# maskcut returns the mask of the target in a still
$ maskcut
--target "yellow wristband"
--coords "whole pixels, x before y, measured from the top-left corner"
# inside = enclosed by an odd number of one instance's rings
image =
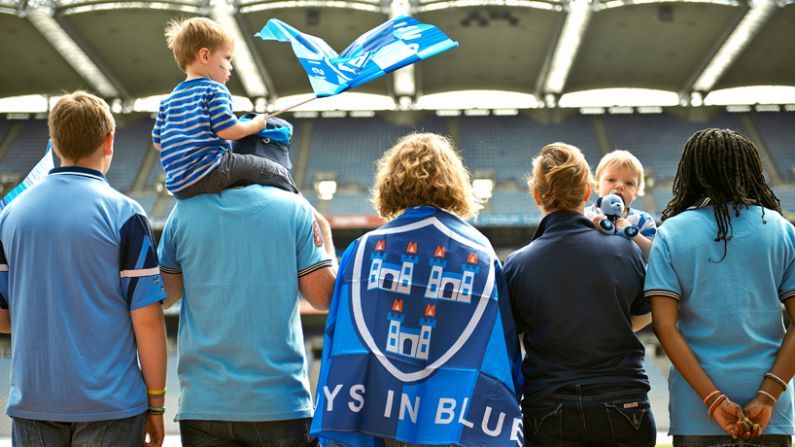
[[[155,397],[164,396],[166,393],[166,388],[162,388],[164,389],[157,390],[153,390],[151,389],[147,390],[147,395],[150,396]]]

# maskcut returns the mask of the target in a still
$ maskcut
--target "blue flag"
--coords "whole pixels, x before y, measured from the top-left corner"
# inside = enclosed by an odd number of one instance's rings
[[[501,265],[486,238],[466,222],[433,207],[415,207],[379,229],[367,233],[348,247],[343,256],[327,320],[312,432],[325,445],[334,441],[354,447],[383,447],[383,437],[413,444],[522,447],[523,443],[522,418],[519,402],[521,357]]]
[[[312,87],[317,97],[332,96],[365,83],[405,66],[428,58],[457,46],[457,42],[453,41],[435,26],[421,23],[409,16],[399,16],[384,23],[362,35],[351,44],[339,55],[322,39],[301,32],[289,25],[277,19],[270,19],[256,36],[264,40],[274,40],[291,43],[294,52],[309,77]]]
[[[49,171],[54,168],[54,159],[51,147],[51,142],[48,141],[46,152],[42,158],[32,169],[22,182],[4,196],[2,200],[0,200],[0,211],[4,208],[15,198],[24,191],[37,183],[48,175]]]

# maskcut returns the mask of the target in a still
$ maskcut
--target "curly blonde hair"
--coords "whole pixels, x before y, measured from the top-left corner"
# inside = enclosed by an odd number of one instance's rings
[[[412,133],[403,137],[378,160],[373,193],[373,203],[380,215],[387,219],[393,219],[410,207],[420,205],[430,205],[450,212],[462,218],[474,217],[483,205],[475,197],[472,190],[470,174],[466,168],[460,155],[454,148],[450,139],[433,133]]]
[[[547,211],[562,210],[575,211],[585,202],[589,186],[593,184],[593,179],[590,168],[581,151],[577,147],[560,142],[556,142],[543,147],[538,156],[533,159],[533,172],[527,183],[531,191],[535,190],[540,198],[542,207]]]
[[[206,48],[213,52],[224,44],[234,46],[234,39],[217,23],[210,19],[203,17],[195,17],[191,18],[180,18],[169,21],[164,31],[168,47],[173,53],[176,62],[181,70],[185,71],[186,67],[195,60],[199,49]]]

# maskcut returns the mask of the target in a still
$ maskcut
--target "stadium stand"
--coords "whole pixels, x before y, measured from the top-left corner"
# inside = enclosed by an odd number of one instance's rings
[[[668,114],[642,115],[609,115],[605,118],[606,124],[613,147],[628,150],[637,156],[644,165],[645,170],[652,172],[656,180],[671,180],[675,175],[678,161],[685,143],[694,132],[709,127],[731,128],[743,132],[739,118],[735,115],[724,113],[717,115],[707,122],[689,122]]]
[[[110,183],[119,190],[125,192],[131,191],[136,178],[140,170],[143,159],[147,150],[153,150],[150,137],[153,121],[149,119],[144,119],[123,127],[117,128],[114,145],[114,158],[107,176]]]
[[[773,158],[783,179],[788,182],[795,181],[795,129],[793,117],[792,113],[754,113],[752,117],[770,154]]]
[[[28,120],[21,122],[22,127],[19,133],[12,143],[2,162],[2,172],[9,174],[16,174],[24,177],[31,169],[42,157],[46,148],[48,139],[47,120]]]
[[[370,195],[366,193],[357,193],[355,194],[338,194],[330,201],[328,209],[328,214],[365,214],[372,215],[376,213],[370,201]]]
[[[460,148],[470,170],[494,170],[497,183],[512,180],[522,183],[525,176],[530,170],[532,158],[544,145],[557,141],[562,141],[579,147],[591,165],[595,166],[601,155],[590,117],[577,115],[560,124],[540,124],[521,116],[495,117],[464,117],[460,119]]]

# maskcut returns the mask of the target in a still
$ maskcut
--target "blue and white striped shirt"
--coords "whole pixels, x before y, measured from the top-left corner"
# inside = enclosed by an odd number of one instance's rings
[[[237,120],[232,110],[232,99],[227,87],[206,77],[184,81],[177,85],[168,98],[162,100],[152,133],[152,140],[161,146],[160,159],[166,175],[165,187],[173,193],[184,189],[200,180],[217,167],[224,152],[231,150],[231,142],[218,137],[217,133],[235,124]]]

